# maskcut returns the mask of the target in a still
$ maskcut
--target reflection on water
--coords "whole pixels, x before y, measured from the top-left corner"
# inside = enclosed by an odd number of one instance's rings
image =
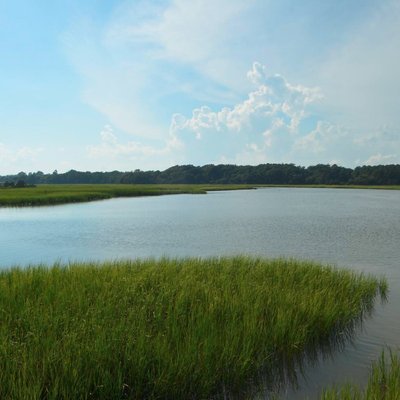
[[[328,337],[324,337],[318,342],[308,346],[301,352],[285,357],[278,357],[268,362],[262,370],[249,385],[246,392],[237,394],[231,394],[224,392],[221,397],[225,399],[236,400],[242,400],[251,398],[255,400],[268,399],[278,399],[298,397],[300,396],[310,398],[310,393],[301,389],[308,378],[308,372],[310,369],[317,368],[328,361],[333,362],[337,354],[342,352],[351,344],[353,345],[357,337],[357,333],[362,327],[365,321],[373,316],[375,309],[374,304],[366,304],[359,316],[346,326],[334,330]],[[382,305],[387,303],[387,297],[385,293],[380,293],[375,300],[375,303],[379,303],[379,296]]]
[[[313,260],[387,277],[390,288],[389,301],[385,306],[377,305],[373,317],[366,320],[362,327],[355,330],[352,341],[344,342],[342,351],[333,350],[332,357],[320,358],[314,367],[308,363],[302,366],[306,379],[298,378],[299,389],[295,391],[287,387],[282,393],[286,399],[316,398],[322,387],[345,381],[350,377],[357,383],[365,383],[371,361],[379,356],[383,346],[400,347],[400,320],[399,316],[400,294],[400,191],[364,190],[270,188],[249,191],[213,192],[205,196],[180,195],[145,198],[115,199],[90,203],[25,209],[0,209],[0,269],[16,264],[26,265],[32,263],[77,260],[96,260],[139,257],[184,256],[212,256],[240,254],[244,253],[269,257],[293,257]]]

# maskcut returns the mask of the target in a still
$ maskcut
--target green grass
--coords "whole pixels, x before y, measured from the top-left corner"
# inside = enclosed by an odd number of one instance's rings
[[[40,185],[30,188],[0,188],[0,206],[13,206],[17,207],[26,206],[32,206],[51,205],[107,199],[117,197],[126,197],[149,196],[172,194],[181,194],[185,193],[194,194],[206,193],[207,191],[224,190],[249,189],[254,187],[247,185],[143,185],[92,184],[76,184],[72,185]]]
[[[239,393],[262,371],[272,382],[280,376],[282,365],[289,365],[331,341],[344,337],[364,314],[371,311],[375,297],[379,294],[385,298],[387,289],[386,282],[351,272],[293,260],[271,260],[243,257],[228,258],[127,261],[62,265],[31,267],[27,269],[14,268],[0,273],[0,399],[33,399],[205,399],[224,391]]]
[[[366,388],[362,388],[350,383],[340,388],[334,388],[324,391],[321,397],[321,400],[400,400],[400,359],[399,355],[389,351],[389,355],[387,358],[383,352],[378,361],[373,364]]]

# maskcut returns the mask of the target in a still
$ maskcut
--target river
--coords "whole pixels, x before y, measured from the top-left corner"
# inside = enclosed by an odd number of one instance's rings
[[[320,388],[350,380],[365,385],[371,361],[377,358],[385,346],[400,348],[400,219],[400,191],[340,189],[265,188],[254,190],[211,192],[206,195],[175,195],[155,197],[124,198],[86,203],[34,208],[0,208],[0,268],[42,263],[145,257],[215,256],[241,254],[258,255],[268,257],[292,257],[313,260],[387,277],[390,289],[389,301],[383,305],[378,301],[373,314],[358,331],[353,341],[329,357],[322,357],[317,364],[305,366],[305,377],[299,379],[299,389],[285,388],[279,395],[287,399],[317,398]],[[260,392],[260,398],[268,396]]]

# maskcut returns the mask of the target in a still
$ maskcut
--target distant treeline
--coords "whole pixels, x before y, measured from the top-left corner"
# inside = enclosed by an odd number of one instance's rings
[[[400,164],[371,166],[361,166],[353,169],[332,165],[319,164],[314,166],[304,167],[291,164],[263,164],[256,166],[218,165],[209,164],[201,167],[190,165],[174,166],[163,171],[145,171],[137,170],[130,172],[113,171],[109,172],[84,172],[73,170],[63,173],[54,172],[50,174],[45,174],[41,171],[30,173],[21,172],[15,175],[0,176],[0,183],[22,181],[29,185],[36,184],[104,184],[115,183],[138,184],[247,184],[309,184],[394,185],[400,185]]]

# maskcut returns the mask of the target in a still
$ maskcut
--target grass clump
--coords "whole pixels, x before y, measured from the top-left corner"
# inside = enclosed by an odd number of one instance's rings
[[[280,366],[303,356],[308,349],[314,349],[332,337],[339,336],[366,312],[370,312],[376,294],[386,295],[386,282],[351,272],[292,260],[268,260],[244,257],[200,259],[170,259],[60,265],[22,269],[15,268],[0,273],[0,399],[170,399],[209,398],[226,388],[232,393],[241,391],[261,369],[273,379]]]
[[[193,185],[179,184],[175,185],[169,184],[137,184],[133,185],[123,184],[73,184],[69,185],[61,184],[54,184],[50,185],[39,185],[34,187],[24,188],[0,188],[0,206],[12,206],[16,207],[53,205],[60,204],[92,201],[120,197],[128,197],[151,196],[171,194],[203,194],[208,191],[250,189],[254,187],[247,185]]]
[[[327,390],[322,393],[321,400],[400,400],[400,359],[399,355],[391,351],[389,352],[388,358],[383,351],[378,361],[373,364],[366,388],[362,388],[350,383],[340,388],[334,388]]]

